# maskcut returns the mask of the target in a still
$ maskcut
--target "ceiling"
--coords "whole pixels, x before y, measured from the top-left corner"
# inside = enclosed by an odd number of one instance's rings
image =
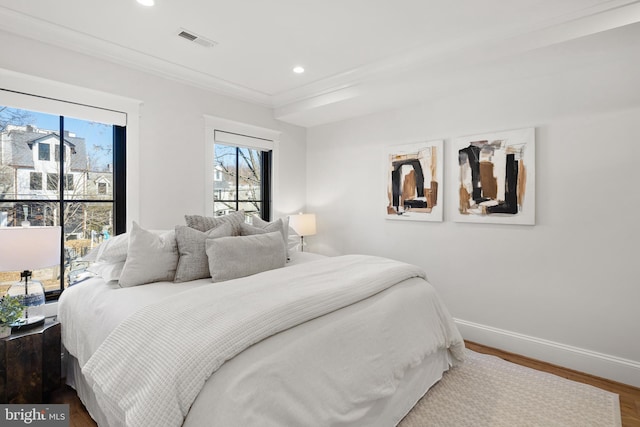
[[[3,30],[98,57],[272,108],[277,119],[303,126],[313,126],[418,102],[453,89],[500,79],[507,79],[542,70],[536,66],[551,56],[561,63],[563,55],[558,53],[558,45],[572,43],[640,22],[640,1],[618,0],[404,0],[234,0],[157,0],[154,7],[141,6],[134,0],[65,0],[59,3],[48,0],[0,0],[0,20]],[[177,36],[182,29],[215,42],[214,47],[205,47]],[[297,64],[307,69],[303,75],[291,71]],[[622,43],[636,43],[639,32],[635,31],[627,36],[635,38]]]

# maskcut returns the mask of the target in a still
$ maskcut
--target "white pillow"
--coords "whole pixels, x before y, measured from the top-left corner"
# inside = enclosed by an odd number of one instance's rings
[[[243,277],[278,268],[284,267],[286,263],[286,253],[281,231],[246,236],[211,238],[206,240],[206,251],[209,262],[209,268],[213,283]]]
[[[112,263],[102,262],[96,262],[90,265],[86,270],[97,275],[103,278],[105,282],[116,281],[120,278],[125,262],[121,260],[121,262]]]
[[[127,256],[119,282],[121,287],[128,287],[161,281],[173,281],[175,276],[176,268],[178,261],[178,253],[174,230],[159,235],[143,229],[134,221],[130,235]]]
[[[121,262],[125,261],[127,257],[129,233],[123,233],[108,239],[100,245],[98,253],[96,257],[96,261],[109,262],[113,263],[116,262]]]

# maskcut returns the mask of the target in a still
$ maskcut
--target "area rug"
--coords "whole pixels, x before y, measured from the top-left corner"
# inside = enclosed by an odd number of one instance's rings
[[[621,419],[618,395],[598,388],[511,363],[497,357],[478,353],[467,349],[465,363],[446,372],[441,380],[424,396],[401,422],[398,427],[580,427],[621,427]]]

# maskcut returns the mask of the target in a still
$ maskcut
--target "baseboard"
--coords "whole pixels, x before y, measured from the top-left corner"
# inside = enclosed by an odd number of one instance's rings
[[[640,388],[640,362],[609,355],[517,333],[459,319],[454,319],[464,339],[488,346],[540,360],[545,362],[608,379]]]

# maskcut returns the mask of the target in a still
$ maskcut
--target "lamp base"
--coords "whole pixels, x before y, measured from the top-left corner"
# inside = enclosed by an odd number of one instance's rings
[[[44,289],[41,283],[36,280],[29,280],[32,272],[26,271],[21,274],[22,280],[12,285],[7,292],[8,295],[14,296],[19,298],[24,307],[21,318],[11,324],[12,330],[20,330],[35,327],[44,323],[45,315],[44,316],[45,300]]]

